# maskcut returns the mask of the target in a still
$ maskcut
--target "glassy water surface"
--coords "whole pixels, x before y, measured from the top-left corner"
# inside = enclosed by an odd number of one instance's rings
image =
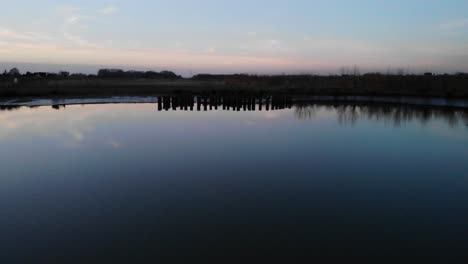
[[[153,256],[232,255],[264,254],[291,255],[311,254],[334,255],[402,255],[464,255],[468,246],[468,117],[465,111],[402,106],[309,104],[293,105],[260,111],[255,102],[245,110],[213,108],[202,111],[167,108],[153,104],[125,104],[77,105],[62,107],[24,107],[0,111],[0,242],[2,255],[12,259],[94,260],[103,257],[129,258]]]

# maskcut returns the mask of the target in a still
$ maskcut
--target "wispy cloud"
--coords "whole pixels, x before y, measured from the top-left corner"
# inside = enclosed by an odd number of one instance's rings
[[[45,57],[54,59],[54,63],[86,63],[97,60],[102,64],[113,65],[121,65],[155,67],[155,61],[159,62],[159,66],[174,68],[189,65],[198,68],[203,68],[222,67],[226,69],[234,67],[246,67],[249,69],[255,69],[260,65],[264,65],[269,69],[289,68],[297,63],[293,60],[285,58],[246,56],[237,56],[218,54],[213,54],[186,52],[181,52],[152,49],[130,49],[108,48],[100,47],[78,36],[69,34],[64,36],[68,41],[77,44],[70,47],[70,46],[58,43],[54,44],[36,44],[0,42],[0,55],[7,60],[15,58],[15,54],[21,53],[27,62],[39,62]],[[15,61],[22,62],[17,59]]]
[[[57,14],[61,20],[62,19],[63,23],[59,25],[60,34],[56,36],[56,40],[53,44],[60,46],[68,46],[72,43],[74,47],[83,48],[98,48],[98,45],[90,41],[84,37],[89,28],[89,23],[95,19],[95,17],[89,9],[85,7],[75,6],[62,6],[57,8]]]
[[[36,37],[30,34],[25,34],[14,31],[7,29],[0,29],[0,37],[11,39],[20,40],[34,40],[35,38]]]
[[[89,48],[97,48],[98,46],[98,45],[87,40],[82,37],[82,36],[70,34],[68,33],[64,33],[64,38],[69,41],[79,46]]]
[[[63,24],[59,25],[61,27],[61,31],[67,31],[71,29],[84,29],[88,28],[85,22],[95,19],[93,15],[89,13],[87,9],[83,7],[71,6],[60,7],[56,8],[56,14],[63,20]]]
[[[117,149],[121,148],[122,146],[123,145],[119,142],[114,140],[111,140],[109,143],[112,148]]]
[[[61,14],[64,14],[76,12],[83,10],[83,8],[82,7],[74,6],[61,6],[56,8],[57,12]]]
[[[263,56],[267,55],[270,56],[274,55],[275,56],[283,56],[291,51],[288,42],[282,40],[277,38],[253,38],[249,40],[249,39],[244,40],[242,44],[238,46],[238,50],[245,53],[250,54],[259,54]]]
[[[7,40],[14,41],[33,42],[44,41],[48,41],[53,40],[51,39],[53,38],[48,35],[42,33],[34,32],[21,32],[14,30],[4,28],[0,27],[0,38],[3,38]]]
[[[211,47],[207,47],[204,52],[207,54],[215,54],[217,52],[217,48],[213,46],[209,46]]]
[[[72,25],[74,25],[78,23],[79,21],[79,17],[75,15],[73,15],[71,16],[66,19],[66,23]]]
[[[445,31],[454,31],[462,29],[464,29],[468,30],[468,18],[460,18],[462,19],[458,19],[444,22],[436,26],[437,31],[438,30]]]
[[[99,10],[99,13],[106,15],[110,15],[115,13],[117,10],[118,9],[114,6],[109,6]]]
[[[283,44],[281,40],[273,39],[267,39],[262,42],[264,48],[270,50],[277,50],[281,48],[282,48]]]

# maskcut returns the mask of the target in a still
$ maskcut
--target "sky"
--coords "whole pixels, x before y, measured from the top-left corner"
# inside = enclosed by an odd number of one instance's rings
[[[218,0],[147,0],[58,1],[52,0],[5,0],[1,2],[0,31],[0,70],[16,64],[28,69],[49,71],[61,69],[81,72],[94,71],[101,67],[118,67],[132,69],[172,70],[183,75],[191,75],[199,73],[310,73],[323,74],[336,73],[342,67],[358,66],[362,71],[384,71],[402,69],[412,72],[432,71],[453,73],[461,71],[468,72],[468,1],[464,0],[315,0],[255,0],[222,1]]]

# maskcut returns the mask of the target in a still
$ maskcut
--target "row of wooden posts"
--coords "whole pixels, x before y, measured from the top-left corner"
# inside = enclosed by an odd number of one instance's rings
[[[265,96],[261,97],[247,96],[201,96],[183,95],[181,96],[158,96],[158,111],[166,110],[167,111],[171,109],[175,110],[194,111],[195,107],[197,111],[209,111],[221,109],[228,111],[265,111],[285,109],[292,109],[292,101],[290,97],[284,96]]]

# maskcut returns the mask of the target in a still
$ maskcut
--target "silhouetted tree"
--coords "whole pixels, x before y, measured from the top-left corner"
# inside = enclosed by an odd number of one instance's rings
[[[60,77],[65,77],[66,78],[70,76],[70,73],[66,71],[60,71],[59,74]]]
[[[12,76],[16,76],[20,75],[20,73],[19,69],[15,68],[12,68],[9,72],[8,74]]]
[[[352,71],[352,75],[355,76],[359,76],[360,74],[360,70],[358,66],[356,65],[354,65]]]
[[[115,78],[124,77],[124,71],[120,69],[100,69],[98,72],[98,77],[103,78]]]
[[[179,78],[181,77],[177,75],[173,72],[169,71],[163,71],[161,72],[160,73],[160,74],[163,78],[168,79],[174,79]]]

